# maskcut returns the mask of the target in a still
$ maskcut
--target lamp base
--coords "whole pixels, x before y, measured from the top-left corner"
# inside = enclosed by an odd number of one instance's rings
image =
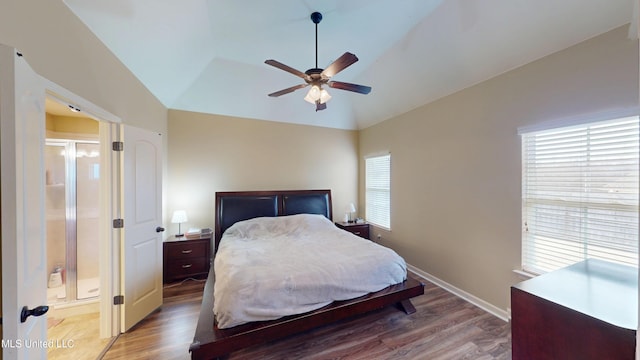
[[[181,234],[176,234],[173,236],[177,237],[175,238],[182,237],[185,235],[183,233]]]

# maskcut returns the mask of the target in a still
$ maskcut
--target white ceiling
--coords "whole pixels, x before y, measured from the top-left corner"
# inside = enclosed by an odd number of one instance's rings
[[[634,0],[273,0],[269,1],[247,0],[114,0],[108,1],[64,0],[68,6],[166,107],[181,110],[348,129],[363,128],[397,115],[632,21]],[[346,51],[356,54],[360,60],[335,76],[334,80],[371,86],[373,90],[368,96],[329,88],[332,97],[325,111],[315,112],[315,106],[303,101],[306,89],[276,98],[267,97],[268,93],[302,83],[302,79],[263,63],[267,59],[274,59],[302,71],[315,67],[315,26],[308,16],[315,11],[321,12],[324,18],[318,27],[318,64],[322,69]]]

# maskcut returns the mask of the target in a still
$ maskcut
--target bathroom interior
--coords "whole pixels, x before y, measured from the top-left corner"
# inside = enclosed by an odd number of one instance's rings
[[[44,147],[46,169],[45,175],[47,258],[48,277],[47,282],[47,301],[50,308],[48,315],[48,338],[58,338],[73,331],[77,346],[89,345],[89,351],[99,351],[104,340],[99,340],[100,293],[99,252],[100,247],[98,233],[100,208],[99,204],[100,162],[99,122],[95,120],[74,112],[68,106],[47,98],[46,105],[46,143]],[[48,355],[51,360],[57,358],[54,348]],[[68,349],[59,358],[70,356]],[[86,337],[93,339],[89,342],[79,340]],[[78,348],[73,351],[83,351]]]

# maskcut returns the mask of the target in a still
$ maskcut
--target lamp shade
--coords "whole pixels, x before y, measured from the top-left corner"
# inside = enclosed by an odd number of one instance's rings
[[[348,207],[348,211],[352,213],[357,211],[356,210],[356,209],[354,204],[352,203],[350,203]]]
[[[315,104],[316,101],[320,99],[321,93],[320,87],[316,85],[312,85],[304,99],[306,101],[310,103]]]
[[[324,89],[323,88],[320,92],[319,100],[322,105],[331,99],[331,95]]]
[[[173,223],[183,223],[187,221],[188,221],[187,215],[185,210],[177,210],[175,211],[174,212],[171,221]]]

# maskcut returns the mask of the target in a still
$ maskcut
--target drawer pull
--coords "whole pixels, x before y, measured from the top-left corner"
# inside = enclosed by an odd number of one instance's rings
[[[188,254],[192,253],[193,250],[191,249],[187,250],[182,250],[183,255],[184,254]]]
[[[192,267],[192,264],[186,264],[181,266],[183,267],[181,268],[186,269]]]

